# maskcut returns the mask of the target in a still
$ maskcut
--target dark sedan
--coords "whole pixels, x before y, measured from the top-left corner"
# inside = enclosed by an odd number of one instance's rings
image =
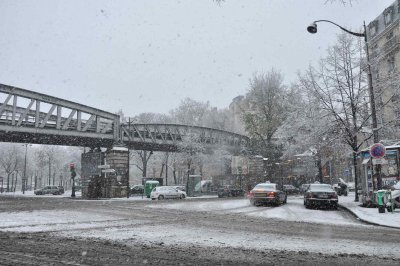
[[[249,193],[249,199],[251,204],[255,206],[262,205],[271,205],[276,206],[287,203],[287,197],[286,193],[278,189],[277,188],[277,184],[271,183],[260,183],[255,186]]]
[[[140,194],[140,195],[144,193],[144,186],[142,185],[136,185],[130,188],[130,193],[131,195],[136,194]]]
[[[304,197],[304,204],[306,208],[317,207],[323,207],[327,208],[330,207],[334,209],[338,209],[338,196],[336,192],[334,190],[331,185],[327,184],[310,184],[310,185],[307,191],[305,192]]]
[[[299,193],[299,189],[296,187],[292,185],[283,185],[283,189],[282,190],[288,194],[297,194]]]
[[[226,197],[237,197],[244,196],[245,193],[244,192],[242,189],[234,186],[224,186],[218,188],[218,196],[219,198]]]

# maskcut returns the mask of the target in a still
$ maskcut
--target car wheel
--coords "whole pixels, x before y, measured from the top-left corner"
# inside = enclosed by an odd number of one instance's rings
[[[184,199],[185,197],[185,195],[181,194],[180,197],[180,199]]]
[[[332,206],[334,210],[338,210],[338,204],[337,206],[336,204]]]
[[[163,195],[159,195],[158,198],[158,200],[163,200],[164,198],[164,196]]]

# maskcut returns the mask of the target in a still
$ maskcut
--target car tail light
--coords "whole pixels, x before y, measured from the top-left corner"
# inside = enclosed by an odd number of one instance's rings
[[[269,192],[268,195],[270,197],[274,197],[275,196],[275,192]]]
[[[335,191],[332,195],[332,198],[336,198],[337,200],[338,196],[336,192]]]
[[[306,198],[312,198],[313,197],[313,193],[311,192],[307,192],[306,194]]]
[[[251,190],[248,194],[249,197],[254,197],[254,192],[252,191]]]

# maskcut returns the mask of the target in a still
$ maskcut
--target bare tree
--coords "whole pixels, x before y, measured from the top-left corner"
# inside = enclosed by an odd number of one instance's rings
[[[254,150],[266,157],[268,157],[272,160],[278,157],[277,154],[277,150],[272,141],[274,135],[285,119],[286,115],[286,108],[285,99],[286,89],[283,83],[283,77],[280,73],[273,69],[264,74],[255,75],[250,82],[250,88],[245,99],[247,106],[243,110],[243,119],[246,131],[249,135],[252,141]]]
[[[153,154],[153,152],[152,151],[140,150],[134,150],[130,152],[130,164],[134,166],[142,172],[142,177],[147,177],[147,173],[148,163],[150,159],[150,158]]]
[[[310,67],[300,79],[300,86],[306,90],[310,90],[318,100],[321,109],[327,112],[330,118],[330,124],[336,127],[336,132],[347,145],[351,148],[352,152],[354,171],[356,178],[355,180],[356,192],[355,200],[358,201],[357,184],[358,171],[357,164],[357,155],[365,140],[360,140],[358,137],[361,128],[369,123],[369,116],[367,112],[367,106],[366,97],[368,92],[362,67],[363,50],[359,39],[347,34],[340,34],[336,45],[329,48],[327,57],[321,60],[319,68]]]
[[[52,185],[51,184],[55,185],[56,174],[56,170],[61,170],[62,166],[60,166],[60,157],[59,159],[60,152],[58,148],[54,146],[41,146],[36,152],[36,157],[37,157],[36,161],[43,167],[48,167],[48,185]]]
[[[15,145],[5,144],[1,145],[3,146],[0,152],[0,165],[3,169],[5,172],[7,176],[7,187],[6,191],[9,192],[10,190],[10,176],[18,170],[21,165],[22,160],[20,156],[21,152]],[[14,178],[11,183],[12,183],[14,187],[11,187],[11,190],[15,191],[16,182],[16,180],[14,185]]]

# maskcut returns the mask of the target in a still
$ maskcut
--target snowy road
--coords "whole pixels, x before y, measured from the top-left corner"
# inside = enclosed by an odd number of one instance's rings
[[[246,251],[256,258],[266,252],[277,254],[284,253],[282,260],[291,258],[299,262],[306,259],[322,263],[332,260],[333,263],[359,261],[363,257],[365,264],[370,261],[398,264],[400,259],[398,248],[398,231],[362,224],[344,211],[318,210],[305,209],[301,198],[290,197],[287,205],[274,208],[250,206],[247,199],[214,199],[155,201],[85,201],[55,198],[22,198],[18,199],[0,198],[0,235],[7,235],[6,239],[12,239],[12,235],[28,234],[30,238],[46,236],[47,241],[54,242],[56,248],[58,242],[73,239],[77,244],[85,246],[88,241],[101,245],[110,241],[117,246],[123,243],[126,248],[135,249],[140,246],[155,247],[162,253],[174,248],[180,257],[189,252],[202,253],[206,250],[222,250],[229,253],[236,262],[243,261]],[[221,260],[227,263],[227,258],[222,258],[216,253],[213,262]],[[194,263],[205,262],[204,258],[197,258]],[[18,242],[21,247],[26,243],[22,240],[14,240]],[[7,247],[0,244],[0,250],[7,250]],[[204,252],[210,258],[209,253]]]
[[[256,217],[274,219],[280,219],[290,221],[315,223],[344,225],[352,225],[365,226],[347,212],[344,211],[305,209],[302,196],[289,196],[288,203],[279,207],[255,207],[250,204],[248,199],[236,199],[208,201],[178,202],[168,204],[164,204],[162,208],[190,211],[204,211],[220,213],[236,213],[246,215],[252,217]],[[156,205],[152,205],[149,207],[159,207]]]

